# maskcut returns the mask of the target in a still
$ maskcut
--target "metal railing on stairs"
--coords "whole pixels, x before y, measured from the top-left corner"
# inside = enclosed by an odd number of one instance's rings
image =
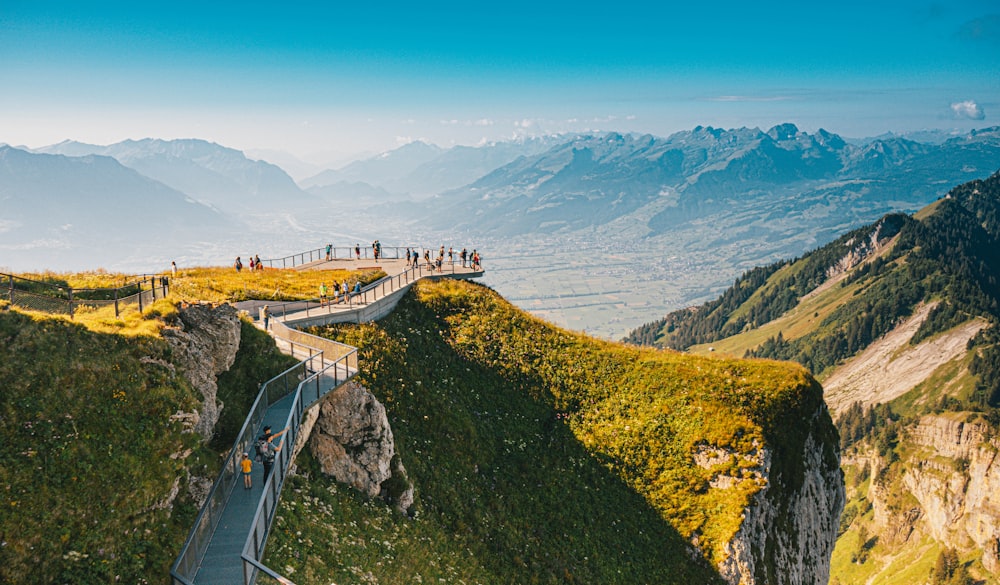
[[[263,494],[254,516],[251,530],[248,536],[241,556],[243,561],[243,584],[248,585],[255,583],[259,571],[279,579],[284,579],[261,563],[264,553],[266,543],[278,504],[281,491],[290,466],[293,453],[291,449],[282,449],[277,454],[274,469],[265,481]],[[336,388],[348,380],[340,381],[344,373],[336,362],[315,373],[300,384],[297,390],[285,424],[286,432],[286,444],[294,445],[298,437],[305,410],[323,396],[322,387]],[[323,378],[333,376],[335,383],[324,382]]]
[[[351,379],[358,372],[357,349],[352,347],[326,340],[319,340],[332,345],[334,355],[327,357],[323,349],[298,344],[299,348],[307,350],[309,355],[299,363],[266,382],[262,387],[220,472],[171,571],[172,584],[192,585],[235,485],[240,480],[239,455],[249,451],[268,408],[292,392],[295,396],[289,418],[295,421],[289,423],[288,439],[294,444],[302,414],[305,409],[328,392]],[[287,473],[291,450],[281,450],[274,469],[266,482],[261,505],[268,501],[276,502],[284,478]],[[260,533],[255,516],[253,533]],[[268,528],[273,517],[273,507],[267,521]],[[263,551],[262,541],[258,550]],[[259,564],[259,557],[254,560]]]

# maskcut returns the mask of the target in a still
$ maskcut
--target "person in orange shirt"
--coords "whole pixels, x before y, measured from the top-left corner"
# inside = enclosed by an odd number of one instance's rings
[[[243,453],[243,458],[241,462],[241,467],[244,479],[244,483],[245,489],[252,489],[252,480],[251,476],[253,463],[248,453]]]

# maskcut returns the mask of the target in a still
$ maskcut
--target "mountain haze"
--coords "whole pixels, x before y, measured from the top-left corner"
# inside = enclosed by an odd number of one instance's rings
[[[236,215],[253,215],[272,208],[279,202],[297,209],[313,202],[313,198],[303,192],[283,170],[270,163],[248,159],[242,152],[202,140],[172,140],[145,139],[137,141],[129,140],[106,146],[88,145],[69,141],[40,149],[37,152],[75,156],[94,154],[113,157],[122,164],[188,195],[225,213]]]
[[[102,258],[121,257],[123,253],[136,261],[164,246],[174,246],[177,237],[197,241],[213,233],[223,232],[232,228],[232,222],[215,210],[193,200],[188,196],[122,165],[111,157],[92,155],[75,157],[33,153],[9,147],[0,147],[0,251],[0,265],[6,255],[15,254],[41,266],[65,265],[75,262],[89,267]]]

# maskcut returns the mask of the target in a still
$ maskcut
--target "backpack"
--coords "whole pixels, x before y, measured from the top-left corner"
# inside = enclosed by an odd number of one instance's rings
[[[262,462],[266,455],[268,451],[267,446],[267,441],[263,437],[259,437],[255,443],[254,447],[255,451],[255,460],[258,462]]]

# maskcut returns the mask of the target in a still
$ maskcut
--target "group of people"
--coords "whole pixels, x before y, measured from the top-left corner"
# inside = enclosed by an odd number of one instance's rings
[[[423,258],[428,269],[441,271],[447,254],[447,263],[454,265],[456,253],[451,246],[446,250],[442,244],[435,259],[431,260],[431,250],[425,249],[423,253]],[[462,268],[467,267],[477,270],[481,269],[481,261],[479,253],[474,249],[471,253],[464,247],[458,254]],[[420,255],[419,249],[412,249],[408,247],[406,251],[406,266],[419,267]],[[249,271],[261,270],[264,268],[258,255],[249,257]],[[381,242],[377,239],[371,244],[375,261],[383,257]],[[233,265],[236,271],[241,272],[244,266],[241,257],[237,256]],[[333,245],[328,243],[325,249],[327,261],[332,259]],[[360,245],[356,243],[354,247],[355,258],[361,260],[361,250]],[[340,291],[346,301],[348,293],[345,282]],[[321,299],[325,299],[327,295],[324,292],[325,285],[321,285]],[[338,295],[337,286],[334,285],[333,297]]]
[[[272,434],[270,426],[265,426],[262,434],[254,444],[255,454],[255,460],[261,463],[263,467],[263,480],[266,481],[272,469],[277,454],[283,447],[283,440],[275,446],[274,439],[283,435],[287,432],[287,428]],[[244,452],[240,465],[244,480],[244,489],[252,489],[252,475],[254,459],[250,458],[250,452]]]
[[[428,269],[442,271],[443,266],[446,253],[443,244],[439,250],[436,259],[432,260],[430,249],[425,249],[423,253],[423,260]],[[470,254],[465,247],[458,254],[462,267],[469,267],[477,270],[481,268],[481,262],[479,253],[474,249]],[[411,266],[415,268],[419,266],[420,258],[419,250],[406,248],[406,265]],[[455,261],[455,250],[450,246],[447,251],[447,255],[448,263],[453,265]]]
[[[263,266],[259,257],[259,254],[255,256],[250,256],[249,263],[248,267],[250,271],[263,270]],[[237,256],[234,262],[233,266],[237,272],[242,271],[243,267],[243,263],[240,256]]]
[[[353,289],[349,289],[347,281],[343,281],[339,286],[334,282],[332,289],[332,295],[325,282],[319,285],[319,292],[320,306],[336,303],[347,302],[355,295],[360,294],[361,290],[361,282],[356,280]]]

